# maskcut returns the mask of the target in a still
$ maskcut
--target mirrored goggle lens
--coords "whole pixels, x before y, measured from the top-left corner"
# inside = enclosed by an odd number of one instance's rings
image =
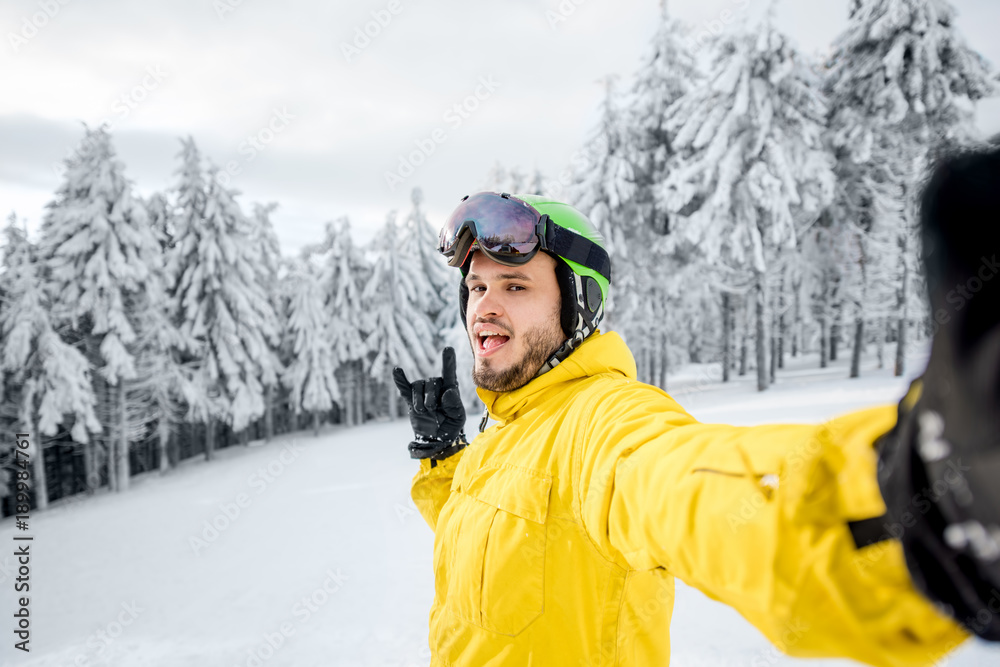
[[[529,253],[539,246],[535,228],[539,218],[536,211],[518,200],[505,198],[493,193],[481,193],[471,196],[461,203],[442,228],[440,237],[439,250],[446,255],[452,254],[464,228],[472,229],[475,234],[475,241],[479,247],[491,253],[516,256]]]

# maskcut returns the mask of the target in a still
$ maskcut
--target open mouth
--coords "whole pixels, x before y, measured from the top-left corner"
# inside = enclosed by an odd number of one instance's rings
[[[497,332],[483,332],[476,335],[477,347],[477,352],[479,356],[489,356],[505,345],[510,340],[509,336],[501,334]]]

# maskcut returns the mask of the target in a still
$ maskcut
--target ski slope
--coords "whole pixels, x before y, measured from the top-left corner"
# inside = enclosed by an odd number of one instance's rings
[[[408,489],[416,464],[407,458],[408,423],[404,420],[349,429],[328,428],[316,439],[309,432],[279,437],[270,443],[223,450],[214,462],[188,461],[165,476],[137,477],[130,492],[58,504],[48,512],[32,515],[31,653],[13,651],[10,630],[5,628],[0,664],[37,667],[104,666],[146,667],[411,666],[429,663],[426,641],[427,615],[433,595],[432,534],[409,500]],[[898,400],[907,383],[866,364],[865,377],[849,381],[843,362],[821,372],[809,358],[797,360],[768,392],[758,395],[750,375],[724,387],[716,381],[717,367],[689,367],[671,378],[671,391],[701,421],[744,424],[817,421],[851,409]],[[849,665],[848,661],[799,661],[782,656],[735,612],[678,583],[672,635],[673,665],[688,667],[769,667],[777,665]],[[971,641],[946,662],[957,667],[1000,665],[1000,650]],[[13,549],[1,546],[0,587],[4,610],[12,609]],[[0,545],[11,545],[15,526],[8,520],[0,524]],[[474,432],[479,415],[470,415],[468,432]]]

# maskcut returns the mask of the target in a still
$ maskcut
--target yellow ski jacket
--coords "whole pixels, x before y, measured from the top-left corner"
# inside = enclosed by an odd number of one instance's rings
[[[636,381],[635,360],[619,335],[597,333],[557,367],[514,392],[478,392],[497,423],[478,436],[469,447],[432,468],[425,459],[413,481],[412,498],[436,535],[434,550],[435,597],[430,615],[432,666],[667,666],[675,577],[739,611],[781,650],[794,656],[842,656],[878,666],[930,665],[968,636],[913,589],[896,539],[857,548],[847,522],[881,516],[886,510],[877,485],[874,440],[895,425],[895,405],[851,413],[820,425],[775,425],[743,427],[699,423],[662,390]]]

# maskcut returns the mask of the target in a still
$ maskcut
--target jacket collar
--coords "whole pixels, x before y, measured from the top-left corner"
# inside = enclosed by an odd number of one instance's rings
[[[493,419],[502,422],[511,421],[541,402],[554,391],[561,391],[568,382],[596,375],[607,374],[635,380],[637,376],[636,365],[632,354],[620,336],[613,332],[602,334],[598,330],[587,339],[568,357],[553,369],[535,378],[521,388],[508,392],[495,392],[478,388],[477,393]]]

